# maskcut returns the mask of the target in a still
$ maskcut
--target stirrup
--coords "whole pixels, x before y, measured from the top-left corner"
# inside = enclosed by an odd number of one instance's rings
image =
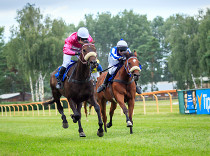
[[[136,86],[136,91],[138,94],[142,94],[142,92],[141,87]]]
[[[105,89],[107,87],[105,86],[107,85],[103,84],[100,86],[99,87],[97,90],[97,93],[99,93]]]

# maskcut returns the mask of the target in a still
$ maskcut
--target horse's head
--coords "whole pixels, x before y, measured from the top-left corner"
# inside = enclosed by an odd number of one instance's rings
[[[97,57],[96,49],[94,43],[95,42],[88,43],[90,42],[80,42],[81,45],[82,43],[82,48],[81,52],[80,59],[83,64],[86,64],[91,66],[91,68],[95,68],[97,64],[97,62],[96,55]]]
[[[132,76],[134,79],[134,81],[138,81],[140,75],[140,71],[141,71],[139,64],[140,66],[140,64],[137,58],[137,54],[135,50],[134,53],[125,53],[124,55],[126,56],[126,60],[124,64],[125,67],[128,74]]]

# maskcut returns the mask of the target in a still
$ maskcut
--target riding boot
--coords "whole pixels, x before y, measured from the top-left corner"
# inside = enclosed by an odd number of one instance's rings
[[[108,73],[110,72],[108,72],[104,81],[102,85],[98,87],[100,88],[97,89],[97,93],[99,93],[104,90],[107,86],[108,82],[108,79],[112,76]]]
[[[142,92],[141,87],[138,86],[136,81],[135,80],[136,88],[136,92],[139,94],[143,93]]]
[[[59,76],[57,78],[57,83],[56,88],[58,89],[62,89],[62,79],[66,69],[65,67],[61,66],[61,68],[59,72]]]

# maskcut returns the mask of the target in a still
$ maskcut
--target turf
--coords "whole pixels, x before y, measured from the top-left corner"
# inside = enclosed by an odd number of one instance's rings
[[[178,105],[173,105],[173,113],[170,112],[170,106],[168,101],[159,101],[159,115],[157,112],[155,102],[146,102],[146,115],[144,115],[142,102],[136,102],[133,120],[134,121],[133,134],[129,134],[129,128],[126,127],[125,116],[120,113],[119,105],[115,112],[113,120],[113,125],[101,138],[97,136],[98,123],[96,113],[89,115],[87,122],[83,112],[82,121],[82,125],[87,138],[80,138],[78,132],[78,125],[73,123],[69,116],[68,110],[65,110],[69,124],[69,129],[62,129],[62,121],[59,114],[55,116],[55,110],[51,110],[51,117],[46,109],[45,116],[44,117],[41,110],[39,117],[36,110],[34,112],[34,117],[31,111],[23,116],[21,112],[16,112],[15,117],[12,112],[12,116],[4,116],[0,116],[0,155],[72,155],[112,155],[116,156],[121,155],[188,155],[210,155],[210,115],[181,115],[178,111]],[[109,106],[108,104],[107,115]]]

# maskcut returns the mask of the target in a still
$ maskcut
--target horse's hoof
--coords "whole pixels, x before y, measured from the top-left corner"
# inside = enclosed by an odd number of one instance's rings
[[[85,133],[84,132],[80,132],[79,135],[81,137],[86,137]]]
[[[104,129],[107,134],[107,128],[105,127]]]
[[[131,126],[130,129],[130,134],[133,134],[133,131]]]
[[[63,124],[63,128],[68,128],[69,127],[68,122],[64,123]]]
[[[97,134],[99,137],[103,137],[104,135],[104,133],[103,132],[99,132],[99,131],[98,129]]]
[[[109,128],[113,125],[110,123],[111,122],[107,123],[107,128]]]
[[[127,127],[132,127],[134,125],[130,122],[132,121],[127,121]]]
[[[74,117],[73,122],[76,123],[77,123],[77,121]]]

